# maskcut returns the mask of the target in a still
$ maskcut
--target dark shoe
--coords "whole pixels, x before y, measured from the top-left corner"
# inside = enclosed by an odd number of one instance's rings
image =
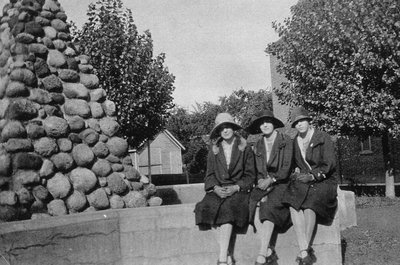
[[[300,265],[311,265],[316,262],[316,258],[313,252],[312,248],[311,248],[304,250],[300,251],[300,253],[304,251],[308,252],[307,253],[307,256],[303,257],[304,258],[298,257],[296,258],[296,262]]]
[[[259,254],[259,256],[261,256],[265,258],[265,262],[264,263],[260,263],[256,261],[255,264],[256,265],[270,265],[275,264],[275,263],[278,259],[278,257],[274,249],[272,249],[272,251],[271,255],[267,256],[264,256]]]

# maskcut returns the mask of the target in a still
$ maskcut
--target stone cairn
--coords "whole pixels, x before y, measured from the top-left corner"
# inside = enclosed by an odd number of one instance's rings
[[[66,23],[67,17],[57,0],[11,0],[4,6],[0,22],[0,221],[7,221],[48,216],[58,216],[73,213],[111,209],[161,205],[162,199],[154,196],[157,188],[133,167],[128,151],[127,141],[116,136],[120,126],[116,120],[116,105],[111,101],[106,99],[106,91],[98,87],[100,81],[93,71],[89,56],[79,54],[72,42],[68,27]]]

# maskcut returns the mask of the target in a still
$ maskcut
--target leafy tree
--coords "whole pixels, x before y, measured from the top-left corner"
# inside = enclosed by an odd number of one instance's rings
[[[153,58],[153,46],[150,32],[145,30],[144,34],[139,34],[134,23],[131,10],[124,8],[121,0],[100,0],[90,4],[87,12],[88,20],[81,29],[72,30],[73,40],[79,44],[81,52],[91,57],[91,62],[100,81],[100,87],[106,90],[108,98],[116,103],[118,110],[118,120],[121,126],[121,133],[126,137],[131,146],[136,147],[162,130],[170,114],[169,110],[173,108],[172,97],[174,77],[164,65],[165,54],[161,54]]]
[[[400,84],[400,3],[396,0],[303,0],[291,8],[292,16],[281,23],[274,23],[273,27],[280,36],[280,40],[267,46],[267,52],[277,57],[280,62],[277,70],[288,79],[277,92],[281,101],[291,105],[302,104],[308,109],[315,113],[315,119],[319,126],[330,133],[365,137],[371,135],[382,136],[382,140],[387,176],[392,172],[389,139],[390,135],[396,137],[400,135],[400,92],[398,88]]]
[[[167,125],[167,129],[173,133],[187,149],[183,156],[184,164],[188,164],[189,172],[194,173],[205,171],[206,167],[207,149],[207,144],[209,144],[207,136],[214,125],[216,115],[221,112],[228,112],[233,115],[236,120],[245,127],[249,124],[252,117],[255,113],[262,109],[267,109],[272,107],[272,101],[271,94],[268,90],[250,91],[246,91],[240,89],[234,91],[231,95],[222,97],[219,100],[220,104],[215,104],[207,102],[201,104],[197,103],[194,112],[190,113],[186,110],[181,108],[175,108],[171,117]]]

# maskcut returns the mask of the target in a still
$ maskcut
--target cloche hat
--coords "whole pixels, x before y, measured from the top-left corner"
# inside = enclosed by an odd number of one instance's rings
[[[265,110],[257,113],[256,113],[252,119],[250,125],[245,129],[251,134],[256,134],[261,133],[260,125],[265,121],[269,121],[273,124],[275,129],[277,128],[284,127],[284,126],[283,122],[276,118],[274,116],[273,112],[269,110]]]
[[[305,119],[311,121],[312,119],[308,112],[304,107],[300,106],[293,109],[292,108],[291,115],[291,127],[294,128],[296,124],[299,120],[301,120]]]
[[[235,122],[232,116],[228,113],[220,113],[216,116],[215,121],[215,125],[210,134],[210,139],[214,139],[218,137],[219,135],[220,127],[226,124],[230,124],[235,132],[235,130],[238,130],[243,128]]]

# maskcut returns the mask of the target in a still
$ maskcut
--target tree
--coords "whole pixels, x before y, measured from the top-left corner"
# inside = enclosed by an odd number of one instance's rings
[[[221,112],[228,112],[244,127],[248,126],[253,115],[262,109],[272,109],[272,99],[271,94],[268,90],[250,91],[246,91],[242,89],[234,91],[231,95],[222,97],[219,100],[220,104],[215,104],[207,102],[201,104],[197,103],[194,112],[190,113],[186,110],[181,108],[175,108],[167,125],[167,129],[173,133],[182,144],[186,147],[186,151],[183,155],[184,164],[188,164],[189,172],[194,173],[205,171],[207,158],[207,147],[208,141],[207,136],[214,125],[214,121],[217,114]]]
[[[150,139],[163,129],[170,114],[169,110],[173,108],[172,97],[174,77],[164,65],[165,54],[161,54],[153,58],[153,46],[150,31],[145,31],[142,35],[138,33],[133,18],[131,10],[124,8],[121,0],[100,0],[90,4],[87,14],[89,20],[83,26],[81,30],[72,30],[74,41],[78,42],[81,52],[90,56],[91,62],[100,81],[100,87],[106,90],[108,98],[116,103],[118,111],[118,120],[121,126],[121,133],[127,138],[130,145],[136,147],[145,141]]]
[[[280,40],[267,46],[266,52],[276,56],[280,62],[277,70],[288,79],[276,92],[282,102],[292,105],[302,104],[314,113],[317,124],[328,132],[341,135],[355,135],[363,138],[370,135],[381,136],[387,175],[389,180],[392,171],[389,138],[400,136],[400,92],[398,88],[400,84],[400,6],[397,0],[304,0],[292,7],[292,17],[287,19],[283,23],[274,23],[273,27],[280,36]],[[392,192],[394,197],[394,191],[387,190],[387,195]]]

